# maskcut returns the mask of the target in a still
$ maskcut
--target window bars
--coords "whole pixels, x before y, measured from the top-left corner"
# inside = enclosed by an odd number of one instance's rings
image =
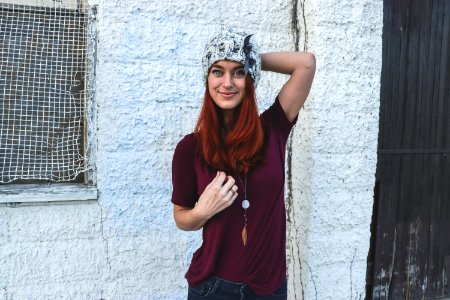
[[[88,51],[89,13],[85,4],[72,0],[49,1],[45,0],[0,0],[0,184],[18,180],[70,181],[82,179],[86,167],[85,152],[85,117],[88,94]]]

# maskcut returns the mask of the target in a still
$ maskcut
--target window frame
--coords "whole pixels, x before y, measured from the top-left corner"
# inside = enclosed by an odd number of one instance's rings
[[[0,205],[15,206],[45,203],[54,203],[65,202],[76,203],[88,201],[95,201],[98,197],[96,177],[95,157],[96,141],[96,130],[95,132],[97,115],[95,101],[95,97],[96,35],[96,18],[97,6],[87,6],[87,0],[78,1],[76,0],[70,0],[74,3],[78,3],[80,9],[88,13],[89,23],[87,35],[87,51],[94,55],[87,55],[87,70],[85,84],[85,88],[86,92],[83,100],[85,109],[84,118],[84,128],[83,137],[85,164],[85,168],[84,183],[69,182],[27,183],[15,183],[13,182],[0,184]],[[42,0],[43,6],[36,5],[36,1],[22,0],[0,0],[0,4],[16,4],[42,7],[46,7],[45,2],[49,3],[54,1]]]

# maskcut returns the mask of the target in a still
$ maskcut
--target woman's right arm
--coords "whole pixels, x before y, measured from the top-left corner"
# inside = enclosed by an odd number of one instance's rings
[[[174,208],[173,211],[174,215],[174,219],[178,228],[187,231],[192,231],[197,230],[203,227],[203,225],[207,222],[207,218],[197,214],[195,208],[192,208],[181,206],[174,204]]]
[[[223,172],[218,172],[216,176],[206,188],[200,197],[194,208],[181,206],[174,204],[174,219],[178,228],[188,231],[198,230],[198,229],[202,228],[207,221],[216,214],[228,207],[233,203],[237,196],[237,186],[235,185],[235,181],[232,176],[228,176]]]

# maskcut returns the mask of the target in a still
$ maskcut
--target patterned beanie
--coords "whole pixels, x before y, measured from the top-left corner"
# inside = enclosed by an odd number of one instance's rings
[[[250,73],[254,83],[255,88],[259,81],[261,73],[261,61],[259,48],[254,40],[253,35],[248,35],[242,32],[237,32],[229,28],[223,28],[208,41],[205,48],[202,61],[205,85],[206,83],[210,68],[215,62],[222,60],[228,60],[235,61],[244,65],[245,74]]]

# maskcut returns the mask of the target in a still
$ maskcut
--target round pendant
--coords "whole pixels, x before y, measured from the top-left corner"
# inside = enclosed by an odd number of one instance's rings
[[[242,203],[242,207],[245,209],[249,208],[250,204],[251,203],[247,200],[243,200]]]

